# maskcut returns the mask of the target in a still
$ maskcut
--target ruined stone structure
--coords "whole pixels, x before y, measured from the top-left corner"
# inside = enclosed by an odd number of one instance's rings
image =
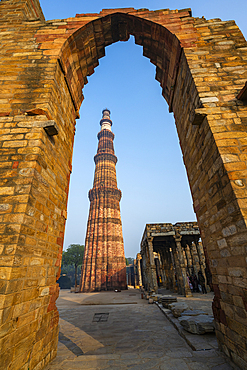
[[[186,223],[177,223],[173,225],[169,223],[159,224],[147,224],[145,228],[141,243],[141,250],[137,257],[137,268],[139,280],[139,285],[143,285],[145,289],[157,291],[159,285],[185,296],[191,296],[191,291],[188,282],[187,275],[197,274],[201,270],[205,276],[205,282],[207,277],[205,271],[208,267],[205,262],[205,257],[203,247],[200,241],[200,232],[196,222],[188,222]]]
[[[99,141],[97,154],[94,159],[96,165],[93,188],[89,192],[90,206],[86,237],[84,257],[82,268],[80,287],[80,292],[84,292],[119,289],[126,289],[126,264],[125,260],[120,207],[121,192],[117,187],[116,171],[115,167],[117,160],[114,151],[113,143],[114,135],[111,130],[112,122],[110,118],[110,111],[106,109],[103,112],[103,117],[100,122],[101,130],[98,134]]]
[[[78,14],[73,18],[51,21],[45,20],[38,0],[1,0],[0,5],[0,124],[1,128],[0,147],[1,154],[0,173],[0,223],[1,243],[0,247],[1,269],[0,329],[3,336],[1,340],[1,368],[29,366],[29,370],[42,367],[55,356],[58,331],[58,314],[55,303],[58,295],[56,280],[59,275],[62,251],[74,134],[75,123],[83,98],[82,90],[88,76],[93,73],[99,59],[105,55],[105,47],[115,42],[128,40],[130,34],[134,36],[136,43],[143,46],[143,53],[156,67],[156,79],[160,82],[162,93],[174,116],[202,239],[206,247],[212,273],[215,296],[213,306],[216,325],[216,333],[221,349],[242,368],[247,368],[246,334],[247,330],[247,262],[246,257],[247,179],[247,96],[245,84],[247,77],[247,43],[234,21],[209,20],[192,17],[191,9],[149,11],[145,9],[136,10],[132,8],[103,10],[98,14]]]

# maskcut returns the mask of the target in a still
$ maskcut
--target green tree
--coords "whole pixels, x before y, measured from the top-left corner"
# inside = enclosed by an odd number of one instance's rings
[[[79,244],[72,244],[66,249],[68,250],[63,252],[62,260],[62,264],[65,265],[73,265],[75,269],[75,289],[77,286],[77,267],[82,264],[84,252],[84,246]]]
[[[128,266],[129,265],[133,265],[134,263],[134,258],[130,257],[129,257],[127,258],[126,259],[126,265]]]

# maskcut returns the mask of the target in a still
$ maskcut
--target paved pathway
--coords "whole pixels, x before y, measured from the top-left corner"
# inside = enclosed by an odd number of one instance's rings
[[[57,304],[60,314],[60,335],[57,358],[48,365],[44,370],[70,370],[74,369],[97,370],[103,369],[108,370],[147,370],[151,369],[166,370],[230,370],[238,368],[231,364],[221,353],[214,349],[207,351],[193,351],[181,337],[173,326],[163,314],[156,305],[151,305],[145,300],[140,298],[140,293],[136,290],[128,290],[120,293],[108,292],[87,295],[70,293],[69,291],[61,291]]]

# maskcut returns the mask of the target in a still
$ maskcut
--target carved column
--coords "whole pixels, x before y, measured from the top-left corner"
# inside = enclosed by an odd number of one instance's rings
[[[183,283],[182,289],[184,296],[192,296],[192,294],[188,283],[186,270],[184,258],[182,251],[181,240],[182,239],[181,235],[178,235],[178,234],[174,236],[174,238],[176,246],[176,250],[179,262],[180,267],[180,271],[182,279],[182,285]]]
[[[183,246],[181,245],[182,252],[184,260],[184,261],[186,272],[189,272],[189,266],[188,257],[186,251],[186,246]]]
[[[182,294],[184,293],[183,286],[183,280],[181,272],[180,262],[179,261],[175,243],[174,244],[171,249],[171,255],[174,267],[174,271],[175,271],[173,284],[175,287],[175,292],[177,289],[178,294]],[[176,278],[175,276],[176,274]]]
[[[193,274],[192,273],[193,262],[189,246],[187,243],[185,246],[185,250],[187,262],[187,267],[189,275]]]
[[[152,289],[151,280],[152,280],[151,276],[151,272],[150,255],[147,241],[145,241],[146,260],[146,274],[145,272],[146,278],[147,288],[145,289],[150,290]]]
[[[205,279],[205,285],[208,292],[211,290],[210,285],[207,284],[208,280],[206,274],[206,259],[204,251],[204,246],[203,248],[202,242],[198,242],[198,249],[200,254],[201,268],[202,271]]]
[[[166,285],[166,281],[165,266],[164,257],[163,252],[162,254],[164,248],[161,249],[163,250],[158,253],[160,266],[160,272],[162,280],[162,286],[165,287]]]
[[[162,266],[164,273],[164,279],[165,277],[164,283],[164,287],[167,289],[171,289],[170,274],[170,265],[171,263],[169,259],[170,256],[168,255],[166,247],[164,247],[164,249],[162,251]]]
[[[201,257],[200,248],[199,250],[198,240],[195,240],[195,244],[198,257],[200,269],[202,270],[203,268],[203,263]]]
[[[143,259],[143,268],[144,268],[143,272],[144,272],[143,276],[144,280],[144,284],[145,290],[149,290],[150,288],[150,266],[149,253],[148,248],[146,240],[143,244],[143,252],[144,250]]]
[[[147,268],[147,254],[146,245],[143,244],[141,249],[142,263],[143,270],[142,281],[142,285],[143,285],[145,290],[147,290],[148,284],[147,277],[148,273]]]
[[[99,141],[97,153],[94,158],[95,164],[95,171],[93,187],[89,192],[90,206],[85,244],[85,249],[81,275],[80,292],[86,292],[106,290],[126,289],[126,263],[125,259],[120,208],[121,191],[117,187],[116,169],[117,157],[115,156],[113,143],[114,135],[111,130],[112,122],[110,118],[110,111],[107,109],[103,109],[103,117],[100,122],[101,129],[97,136]]]
[[[192,243],[192,249],[194,258],[195,268],[195,269],[197,276],[200,269],[199,257],[198,252],[197,250],[195,241],[193,242]]]
[[[139,284],[140,288],[142,285],[142,281],[141,266],[140,262],[141,258],[141,256],[138,252],[136,261],[137,263],[137,271]]]
[[[147,239],[149,256],[150,266],[150,281],[151,289],[152,289],[156,292],[158,292],[157,278],[155,262],[154,263],[153,245],[153,237],[148,237]]]
[[[207,280],[206,281],[205,268],[205,258],[202,245],[199,245],[199,243],[198,238],[195,242],[196,248],[198,255],[200,267],[200,269],[202,272],[205,279],[205,283]]]
[[[170,258],[171,263],[170,266],[170,274],[171,278],[172,290],[175,292],[179,292],[180,282],[180,273],[178,269],[178,259],[174,257],[176,257],[176,253],[174,249],[174,246],[173,246],[169,248]],[[177,278],[177,285],[176,282],[176,276]]]
[[[195,260],[194,247],[193,243],[190,242],[188,246],[189,246],[191,258],[192,260],[192,264],[193,274],[194,272],[197,276],[198,274],[198,270],[197,265]]]

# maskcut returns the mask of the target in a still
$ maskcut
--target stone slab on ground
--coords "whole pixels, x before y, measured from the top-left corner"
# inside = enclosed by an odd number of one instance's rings
[[[162,295],[160,294],[154,294],[154,293],[150,295],[150,298],[154,300],[152,301],[159,302],[160,302],[162,298]]]
[[[168,305],[168,309],[170,309],[174,317],[176,318],[180,317],[183,312],[192,308],[185,302],[179,301],[181,302],[176,302]]]
[[[181,315],[182,316],[193,316],[204,315],[208,315],[208,313],[204,311],[195,309],[196,310],[187,310],[182,312]]]
[[[169,290],[162,288],[163,289],[159,289],[159,294],[167,295],[171,296],[176,297],[178,302],[182,301],[182,302],[186,301],[186,302],[189,306],[193,307],[193,310],[197,309],[202,310],[211,315],[213,314],[212,309],[212,302],[214,297],[214,293],[210,292],[206,294],[197,293],[193,293],[193,297],[185,297],[172,292]]]
[[[123,293],[123,301],[132,301],[133,296],[128,294],[136,294],[135,299],[137,303],[133,304],[103,304],[98,305],[94,302],[106,302],[102,292],[102,298],[92,294],[92,306],[80,304],[83,299],[83,292],[81,299],[77,294],[61,291],[57,304],[60,315],[60,335],[57,358],[47,365],[44,370],[104,370],[184,370],[240,370],[231,363],[224,355],[215,348],[208,350],[193,351],[167,318],[162,313],[155,304],[150,305],[147,300],[141,299],[139,291],[130,290]],[[99,318],[100,314],[104,321],[94,319],[95,317]]]
[[[168,308],[168,306],[172,303],[173,303],[177,302],[177,298],[172,296],[167,296],[169,295],[165,296],[163,295],[160,299],[160,301],[164,308]]]
[[[218,343],[216,337],[214,333],[208,333],[204,335],[198,335],[190,333],[183,328],[178,319],[173,316],[172,312],[168,309],[163,308],[161,304],[157,304],[160,309],[167,318],[173,325],[179,333],[185,340],[190,347],[195,351],[205,351],[215,349],[213,350],[218,350]]]
[[[214,321],[214,317],[210,315],[198,315],[196,316],[183,316],[178,318],[179,323],[182,325],[185,330],[193,334],[199,334],[199,335],[207,333],[214,332],[215,330]]]

